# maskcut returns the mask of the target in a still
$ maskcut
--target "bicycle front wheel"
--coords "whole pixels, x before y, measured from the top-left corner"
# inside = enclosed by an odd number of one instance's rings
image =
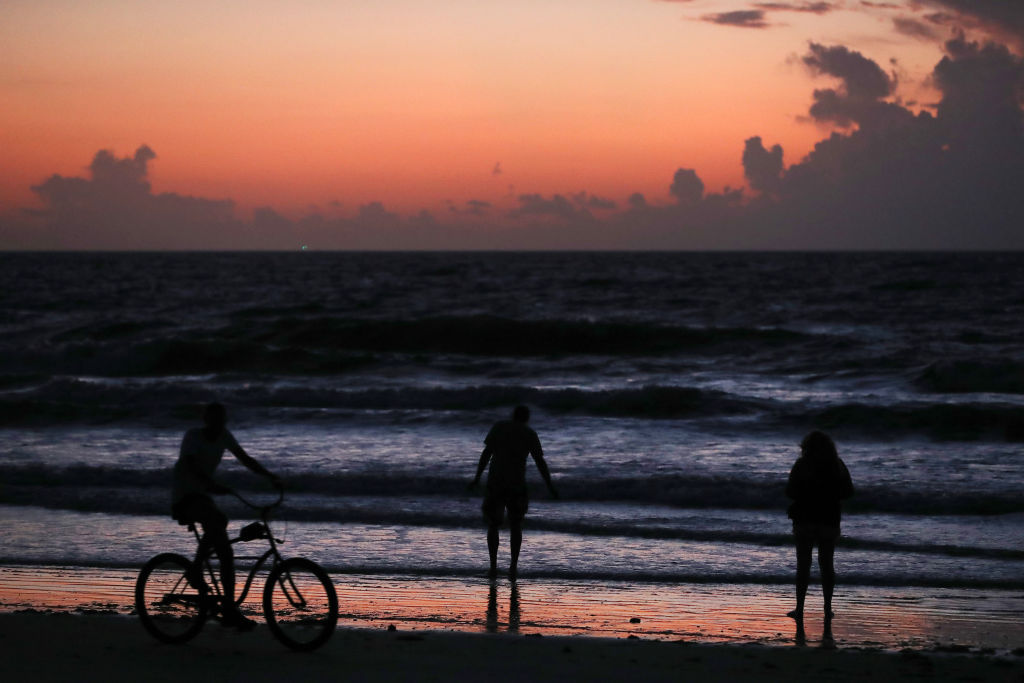
[[[208,600],[189,584],[186,578],[186,572],[191,565],[191,561],[176,553],[164,553],[154,557],[143,566],[136,583],[135,592],[135,607],[142,624],[149,633],[159,640],[169,643],[183,643],[199,633],[207,616]]]
[[[314,562],[304,558],[290,558],[275,566],[269,574],[263,595],[263,607],[268,626],[276,638],[294,650],[309,651],[318,648],[330,638],[336,626],[338,614],[338,602],[335,589],[326,571]]]

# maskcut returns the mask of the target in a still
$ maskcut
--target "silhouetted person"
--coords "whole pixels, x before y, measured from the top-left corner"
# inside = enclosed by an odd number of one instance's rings
[[[557,497],[537,434],[527,424],[530,417],[529,408],[521,405],[514,409],[512,419],[497,422],[488,433],[472,486],[478,485],[482,474],[490,461],[485,495],[482,510],[488,525],[487,537],[491,575],[496,574],[497,554],[499,542],[499,528],[507,509],[510,532],[511,558],[509,572],[511,576],[515,576],[522,542],[522,522],[528,507],[528,497],[525,477],[527,454],[532,456],[552,496]]]
[[[834,443],[828,435],[820,431],[812,431],[801,441],[801,454],[791,470],[785,494],[794,501],[789,507],[788,514],[792,520],[797,554],[797,569],[796,582],[797,606],[787,615],[797,620],[797,640],[803,640],[803,618],[805,598],[808,586],[813,547],[817,545],[824,605],[824,625],[823,640],[831,641],[832,601],[835,582],[834,555],[835,544],[840,534],[841,501],[852,496],[854,489],[848,469],[839,457]]]
[[[203,414],[203,427],[188,430],[182,440],[179,457],[173,471],[172,517],[183,524],[197,523],[201,525],[203,532],[194,564],[188,575],[189,583],[199,590],[207,590],[202,578],[201,559],[212,547],[219,559],[224,601],[223,609],[224,623],[242,628],[249,628],[253,623],[241,615],[234,603],[235,581],[232,547],[227,534],[228,519],[211,498],[210,494],[231,492],[213,479],[213,474],[220,463],[225,450],[229,450],[248,469],[269,479],[276,486],[281,486],[278,479],[244,451],[226,427],[227,417],[225,407],[218,403],[211,403],[205,407]]]

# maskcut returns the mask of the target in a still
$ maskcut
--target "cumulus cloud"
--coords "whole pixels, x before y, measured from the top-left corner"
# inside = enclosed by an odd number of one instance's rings
[[[123,159],[110,151],[97,152],[84,178],[52,176],[33,188],[42,204],[22,225],[0,219],[0,245],[10,248],[265,248],[402,249],[642,248],[647,249],[1023,249],[1024,241],[1024,60],[1007,46],[970,39],[962,32],[944,44],[944,55],[929,77],[941,97],[933,111],[914,112],[893,98],[897,80],[873,60],[844,46],[811,43],[801,59],[815,78],[835,80],[828,87],[814,90],[807,105],[810,118],[834,128],[804,157],[787,167],[782,145],[766,146],[761,136],[751,136],[742,144],[742,167],[752,195],[737,189],[708,191],[695,168],[678,167],[661,193],[649,198],[636,191],[621,202],[582,191],[558,194],[520,193],[490,202],[480,198],[448,206],[451,222],[446,224],[426,210],[403,216],[378,201],[364,203],[343,216],[339,211],[290,219],[265,206],[246,220],[236,218],[232,201],[153,193],[148,170],[156,155],[145,145]]]
[[[828,122],[845,127],[855,123],[862,125],[878,124],[891,117],[900,117],[905,110],[882,101],[894,91],[896,84],[896,77],[890,77],[878,64],[859,53],[842,46],[826,46],[811,42],[808,53],[801,60],[814,74],[831,76],[841,80],[840,88],[818,89],[813,92],[814,102],[809,111],[810,117],[821,122]]]
[[[707,22],[722,25],[746,28],[757,28],[755,29],[767,28],[769,25],[765,19],[765,12],[761,10],[738,10],[726,12],[701,15],[701,20]]]
[[[33,213],[35,238],[53,248],[82,249],[184,248],[186,244],[195,247],[231,248],[233,238],[222,241],[221,236],[229,232],[238,234],[233,201],[198,198],[171,193],[153,194],[148,179],[148,163],[157,157],[151,148],[143,144],[131,157],[119,158],[108,149],[97,152],[88,168],[89,178],[54,176],[31,188],[43,203],[43,208]],[[210,240],[204,246],[202,236]]]
[[[692,204],[698,202],[703,198],[705,186],[702,180],[700,179],[695,170],[689,169],[679,168],[675,173],[669,189],[670,193],[680,204]]]
[[[946,43],[946,56],[937,65],[931,78],[943,95],[934,116],[926,112],[915,114],[893,103],[884,103],[887,115],[856,119],[861,125],[847,134],[835,133],[819,142],[808,156],[782,173],[777,186],[777,200],[759,205],[758,220],[769,229],[789,233],[786,239],[814,237],[818,245],[832,247],[867,245],[879,248],[988,248],[1024,246],[1024,198],[1018,190],[1024,180],[1024,124],[1020,103],[1024,74],[1021,59],[1002,46],[969,42],[961,36]],[[892,83],[877,64],[844,48],[813,46],[804,61],[815,64],[819,73],[844,78],[842,97],[870,104],[891,90]],[[764,160],[763,145],[747,140],[752,159]],[[823,101],[816,90],[812,111]],[[757,173],[747,175],[754,182]]]
[[[783,148],[777,144],[769,150],[765,148],[759,135],[746,139],[742,159],[742,163],[745,175],[751,188],[763,192],[775,192],[779,189],[783,168]]]

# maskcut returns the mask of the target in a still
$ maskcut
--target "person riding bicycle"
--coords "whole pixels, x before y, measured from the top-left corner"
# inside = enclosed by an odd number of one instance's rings
[[[234,602],[235,577],[232,547],[227,532],[228,519],[211,498],[210,494],[229,493],[229,489],[217,483],[212,476],[221,461],[224,451],[228,450],[248,469],[269,479],[276,488],[281,486],[280,480],[245,452],[226,427],[227,415],[224,405],[210,402],[203,411],[203,427],[188,429],[182,440],[179,457],[173,469],[172,517],[182,524],[201,524],[203,531],[193,566],[188,575],[189,583],[201,591],[208,590],[202,578],[202,560],[212,547],[219,559],[223,593],[223,623],[243,629],[251,628],[253,623],[241,614]]]

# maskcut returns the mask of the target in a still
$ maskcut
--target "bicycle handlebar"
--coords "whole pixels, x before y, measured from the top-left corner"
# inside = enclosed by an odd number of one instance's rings
[[[226,487],[227,491],[245,505],[250,508],[259,512],[261,517],[265,517],[269,511],[279,506],[283,501],[284,491],[283,486],[276,486],[278,495],[277,500],[268,505],[258,505],[249,501],[233,489]]]

